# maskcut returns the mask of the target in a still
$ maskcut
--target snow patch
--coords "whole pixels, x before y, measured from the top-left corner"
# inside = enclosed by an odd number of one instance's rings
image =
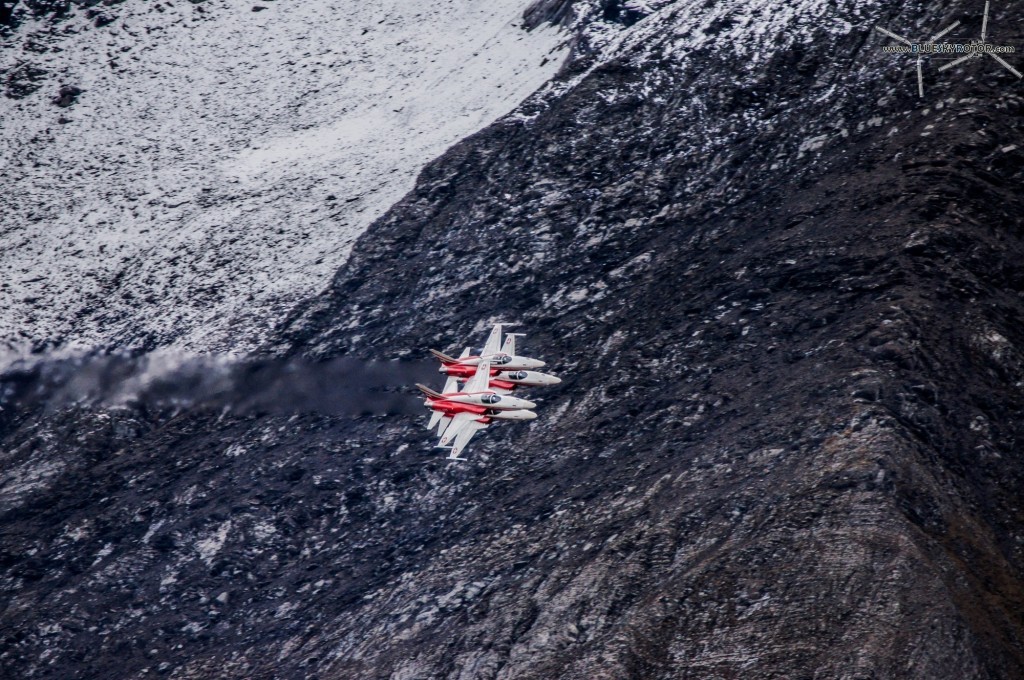
[[[454,143],[505,114],[555,73],[562,59],[564,35],[549,27],[527,33],[520,24],[525,0],[345,3],[343,10],[328,0],[271,4],[258,13],[242,0],[173,4],[129,0],[117,6],[118,20],[98,29],[80,11],[61,24],[61,34],[47,34],[43,21],[28,21],[0,52],[0,73],[24,60],[50,73],[42,89],[19,101],[2,100],[0,139],[0,264],[6,273],[0,283],[0,343],[60,341],[73,346],[167,344],[190,350],[247,349],[255,345],[292,304],[322,288],[346,259],[355,237],[411,188],[419,168]],[[57,108],[50,101],[62,82],[85,90],[70,108]],[[46,44],[46,51],[31,50],[31,40]]]
[[[222,548],[230,532],[232,525],[231,520],[227,520],[219,526],[217,530],[207,537],[196,542],[195,547],[200,557],[208,566],[212,565],[213,558]]]

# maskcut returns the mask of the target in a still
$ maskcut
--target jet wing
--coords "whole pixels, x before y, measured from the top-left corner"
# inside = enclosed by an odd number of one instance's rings
[[[449,445],[469,423],[475,422],[479,416],[471,413],[460,412],[454,415],[448,425],[444,430],[438,445],[443,447]]]
[[[452,421],[452,417],[443,415],[439,420],[438,428],[437,432],[438,436],[442,436],[449,425]]]
[[[477,431],[487,428],[489,425],[476,421],[471,421],[466,423],[455,438],[454,442],[450,451],[449,458],[458,458],[459,454],[463,451]]]

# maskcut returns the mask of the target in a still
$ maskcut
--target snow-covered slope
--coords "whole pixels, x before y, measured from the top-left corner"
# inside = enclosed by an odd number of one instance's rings
[[[525,31],[520,24],[525,0],[396,0],[368,3],[351,0],[307,0],[301,3],[224,1],[199,3],[130,1],[103,11],[117,13],[116,21],[100,27],[81,11],[52,29],[42,21],[24,23],[0,54],[0,73],[28,64],[47,73],[42,89],[20,100],[0,99],[0,336],[8,348],[57,342],[66,346],[169,344],[201,350],[251,347],[293,302],[320,289],[346,258],[353,239],[409,189],[418,170],[448,146],[508,112],[554,73],[562,59],[562,35],[552,28]],[[69,109],[51,102],[63,83],[85,90]]]

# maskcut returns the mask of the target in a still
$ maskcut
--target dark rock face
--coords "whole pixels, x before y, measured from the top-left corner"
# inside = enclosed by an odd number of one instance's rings
[[[646,16],[647,12],[643,9],[641,3],[631,3],[624,0],[602,0],[601,5],[601,13],[603,19],[627,26],[631,26]]]
[[[526,9],[523,16],[526,27],[532,29],[547,23],[552,24],[567,24],[573,17],[573,0],[536,0],[531,6]]]
[[[679,3],[635,25],[636,36],[608,56],[587,51],[520,112],[454,147],[423,172],[414,191],[371,229],[327,292],[298,309],[269,352],[327,357],[405,357],[477,339],[481,319],[521,320],[526,353],[544,357],[565,382],[545,394],[540,418],[526,427],[494,427],[474,440],[467,465],[448,468],[429,447],[434,441],[409,418],[147,413],[139,409],[31,411],[0,419],[3,457],[2,640],[0,664],[13,677],[95,678],[163,673],[169,677],[620,678],[1024,678],[1024,419],[1024,210],[1023,97],[1006,73],[974,62],[973,78],[930,82],[927,103],[863,29],[814,33],[806,42],[778,29],[777,49],[752,68],[727,48],[741,11]],[[812,26],[813,8],[796,11],[790,25]],[[872,15],[863,24],[910,22],[906,17]],[[966,8],[929,6],[934,19]],[[996,20],[1023,8],[1011,2]]]
[[[17,4],[17,0],[0,0],[0,25],[10,25],[12,18],[14,9]]]
[[[24,5],[29,9],[37,16],[54,15],[58,16],[63,14],[70,8],[71,4],[70,0],[26,0]]]
[[[76,101],[79,95],[83,94],[83,90],[73,85],[69,85],[65,84],[60,87],[58,94],[51,102],[60,108],[67,108],[73,105]]]
[[[6,73],[4,94],[9,99],[20,99],[42,88],[42,82],[47,74],[45,70],[24,62]]]

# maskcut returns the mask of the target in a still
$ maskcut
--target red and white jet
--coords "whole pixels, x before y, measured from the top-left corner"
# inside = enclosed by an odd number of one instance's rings
[[[499,394],[510,394],[516,387],[535,387],[556,385],[561,383],[561,379],[553,375],[539,372],[522,370],[512,371],[505,371],[492,367],[490,371],[490,376],[488,387]],[[442,364],[438,371],[460,381],[469,380],[475,373],[478,367],[459,364]]]
[[[424,404],[433,411],[427,428],[437,426],[441,437],[438,447],[450,447],[449,460],[463,460],[459,456],[476,432],[486,428],[495,420],[522,421],[535,419],[536,415],[532,410],[537,405],[531,401],[501,394],[487,386],[491,369],[490,363],[485,360],[477,366],[474,374],[460,391],[455,377],[449,377],[442,392],[437,392],[421,384],[416,385],[427,397]]]
[[[487,360],[492,367],[500,371],[515,371],[535,369],[545,366],[545,361],[515,355],[515,337],[522,334],[508,333],[502,346],[502,329],[504,324],[499,323],[494,325],[480,355],[470,355],[468,350],[463,352],[458,358],[451,357],[435,350],[430,350],[433,355],[442,361],[443,366],[465,366],[474,367]]]
[[[443,362],[438,371],[463,382],[473,376],[482,357],[489,358],[491,363],[489,387],[500,394],[509,394],[517,387],[533,387],[557,385],[562,379],[552,375],[535,371],[523,370],[519,366],[539,364],[544,366],[544,362],[526,357],[520,357],[515,354],[515,338],[524,334],[508,333],[499,353],[487,355],[488,351],[497,347],[500,341],[503,324],[496,324],[480,356],[470,356],[471,349],[467,347],[457,359],[434,350],[430,351]]]

